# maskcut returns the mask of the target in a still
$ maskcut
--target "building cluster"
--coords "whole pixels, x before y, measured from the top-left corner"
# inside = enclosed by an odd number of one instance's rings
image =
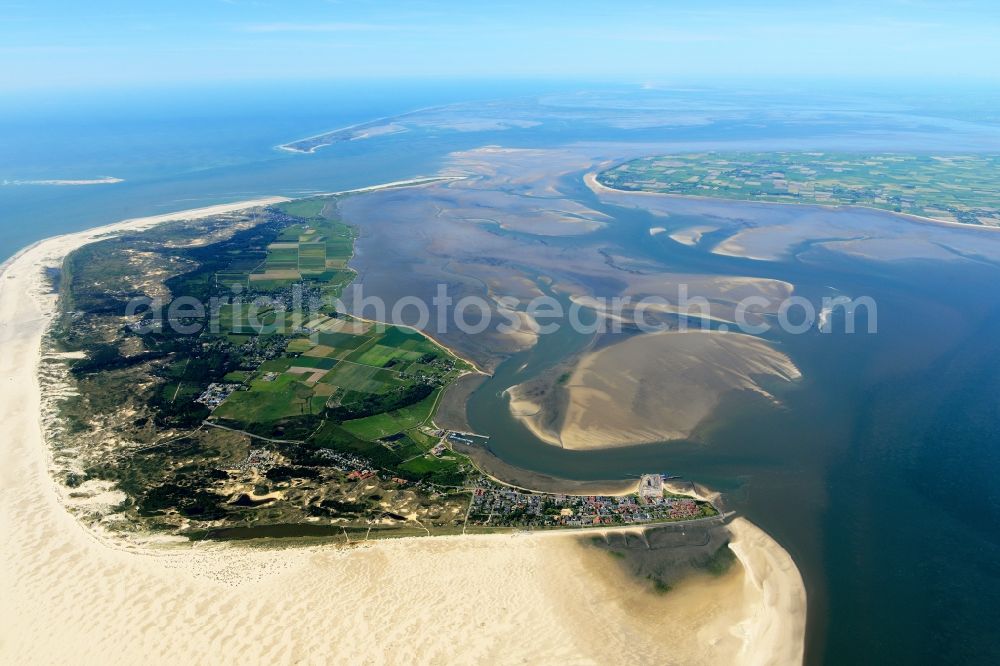
[[[692,519],[704,516],[703,503],[691,498],[664,495],[661,478],[658,497],[646,486],[640,485],[640,493],[621,496],[586,496],[534,493],[522,491],[483,480],[474,488],[469,520],[470,525],[509,527],[580,527],[598,525],[618,525]]]
[[[270,311],[299,312],[309,313],[318,309],[327,302],[324,298],[323,290],[319,287],[299,282],[286,286],[276,291],[263,291],[253,288],[253,282],[248,290],[225,300],[236,308],[238,312],[244,313],[253,312],[259,314]]]
[[[267,449],[251,449],[248,453],[248,457],[238,465],[237,469],[242,472],[247,472],[255,468],[261,474],[265,473],[277,464],[278,457],[276,453]]]
[[[287,344],[287,338],[283,335],[251,335],[248,340],[236,348],[240,356],[240,368],[249,371],[255,370],[263,363],[283,355]]]
[[[195,401],[205,405],[213,410],[229,397],[230,394],[239,389],[242,385],[238,383],[210,383],[207,388]]]
[[[321,448],[316,451],[316,455],[331,461],[331,466],[345,473],[349,474],[354,473],[365,474],[369,473],[374,474],[377,470],[370,461],[350,453]]]

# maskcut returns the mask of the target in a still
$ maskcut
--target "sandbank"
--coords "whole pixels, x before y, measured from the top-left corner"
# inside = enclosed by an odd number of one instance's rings
[[[789,358],[761,339],[744,334],[697,330],[682,332],[665,332],[640,335],[584,355],[565,383],[553,385],[550,377],[509,388],[511,413],[543,441],[571,449],[597,449],[687,438],[715,408],[724,394],[733,391],[751,391],[772,402],[777,400],[758,382],[762,376],[791,382],[802,375]]]
[[[25,180],[6,180],[2,181],[2,185],[30,185],[53,186],[71,186],[92,185],[115,184],[124,182],[123,179],[111,176],[89,179],[47,179]]]

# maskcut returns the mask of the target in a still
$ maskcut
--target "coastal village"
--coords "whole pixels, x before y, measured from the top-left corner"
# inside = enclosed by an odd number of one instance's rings
[[[664,476],[657,474],[647,474],[640,477],[637,493],[625,495],[577,495],[538,493],[521,490],[483,479],[474,490],[468,521],[468,525],[503,527],[577,527],[622,525],[687,520],[718,515],[712,504],[698,501],[690,497],[670,494],[664,489]]]
[[[410,481],[396,476],[391,470],[383,469],[361,456],[324,449],[319,454],[344,475],[349,482],[377,478],[396,486],[418,488],[432,494],[468,491],[471,495],[465,527],[526,529],[537,528],[577,528],[597,526],[616,526],[691,520],[715,516],[719,513],[712,504],[688,496],[671,493],[665,486],[667,475],[647,474],[641,476],[635,492],[624,495],[582,495],[536,492],[505,485],[480,475],[469,479],[471,485],[456,487],[443,487],[423,481]],[[478,442],[489,441],[485,436],[438,430],[432,432],[441,439],[428,453],[439,458],[450,454],[446,441]],[[262,474],[278,464],[276,456],[267,449],[252,449],[239,469],[246,472],[253,468]]]

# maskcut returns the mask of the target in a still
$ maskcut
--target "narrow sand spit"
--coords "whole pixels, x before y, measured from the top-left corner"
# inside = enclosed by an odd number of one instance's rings
[[[47,473],[47,450],[42,437],[38,372],[42,336],[56,303],[45,282],[43,268],[59,264],[66,253],[107,233],[143,228],[168,219],[188,219],[283,200],[273,198],[133,221],[51,239],[32,246],[4,265],[0,278],[0,421],[5,429],[0,459],[0,530],[3,540],[0,586],[0,663],[212,663],[244,661],[278,663],[500,663],[529,662],[615,663],[655,658],[664,663],[801,663],[805,595],[797,572],[782,547],[744,520],[733,522],[733,549],[747,570],[738,591],[730,579],[702,588],[695,601],[678,594],[672,607],[646,604],[639,588],[611,587],[600,581],[607,562],[579,545],[579,532],[402,539],[347,549],[326,546],[274,549],[209,544],[187,545],[156,539],[126,541],[89,532],[62,507],[58,489]],[[667,644],[655,629],[681,620],[700,628]]]
[[[731,538],[730,547],[742,566],[735,565],[722,575],[694,574],[680,581],[667,594],[659,595],[640,590],[640,584],[608,558],[608,553],[577,547],[565,548],[562,557],[565,567],[587,574],[559,580],[556,595],[564,598],[563,611],[578,629],[569,636],[588,648],[588,653],[601,654],[600,645],[615,644],[618,655],[612,663],[714,664],[789,664],[802,662],[806,597],[800,576],[788,554],[755,525],[739,517],[727,525]],[[630,638],[622,645],[617,637],[623,630],[624,621]],[[584,605],[576,601],[589,596],[596,599]]]

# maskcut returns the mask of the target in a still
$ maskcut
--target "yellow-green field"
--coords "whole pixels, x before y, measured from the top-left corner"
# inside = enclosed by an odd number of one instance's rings
[[[213,412],[214,417],[242,423],[258,423],[305,415],[323,415],[327,408],[342,408],[350,417],[352,406],[364,403],[393,405],[394,396],[403,394],[417,386],[430,386],[426,396],[415,402],[398,408],[345,420],[349,430],[362,437],[380,437],[411,428],[428,421],[438,390],[465,366],[419,333],[399,327],[380,327],[350,320],[343,327],[361,332],[323,332],[323,328],[336,317],[317,316],[310,319],[310,334],[291,338],[282,357],[264,362],[245,382],[248,389],[235,392]]]
[[[264,259],[245,272],[233,272],[219,273],[216,277],[221,284],[231,286],[237,284],[258,289],[273,289],[304,280],[320,283],[336,296],[353,279],[354,273],[346,267],[353,253],[354,230],[341,222],[329,208],[331,201],[324,199],[308,199],[281,204],[275,207],[284,213],[301,218],[302,222],[290,225],[283,229],[276,240],[268,245]]]

